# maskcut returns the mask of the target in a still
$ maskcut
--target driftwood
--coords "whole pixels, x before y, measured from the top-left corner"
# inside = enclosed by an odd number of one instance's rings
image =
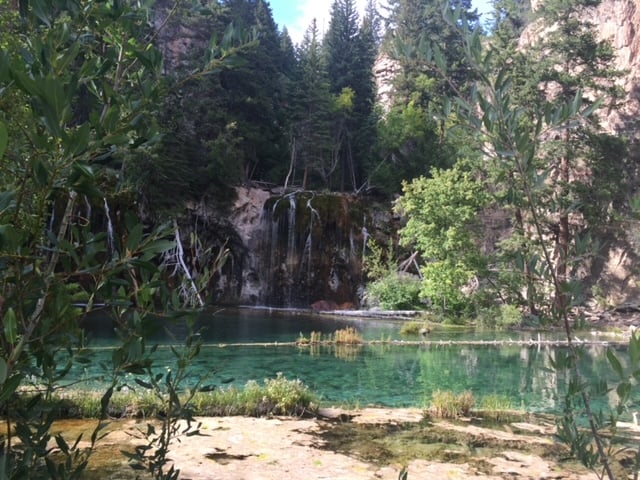
[[[567,347],[567,343],[566,339],[548,340],[528,339],[530,340],[512,340],[507,340],[426,340],[416,341],[394,340],[380,340],[362,341],[358,343],[337,343],[341,346],[373,346],[377,345],[400,346],[420,346],[427,347],[450,346],[485,346],[489,347],[512,346],[537,347],[540,346]],[[310,342],[301,342],[297,341],[285,342],[250,342],[228,343],[216,343],[204,344],[203,347],[231,348],[232,347],[290,347],[329,346],[336,345],[336,341],[326,340],[328,341]],[[583,339],[573,338],[573,344],[589,346],[601,346],[606,347],[627,346],[629,341],[619,340],[610,340],[606,341],[600,340]]]

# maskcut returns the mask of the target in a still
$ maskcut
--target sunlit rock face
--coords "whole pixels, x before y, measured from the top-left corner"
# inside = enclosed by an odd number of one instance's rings
[[[640,139],[640,4],[635,0],[602,0],[598,6],[585,9],[580,18],[592,24],[599,40],[610,41],[614,54],[613,67],[623,73],[614,81],[625,92],[615,108],[599,111],[600,122],[606,132],[626,138],[630,143],[630,165],[637,165],[640,153],[637,145]],[[640,304],[640,291],[637,273],[638,252],[640,252],[640,242],[633,228],[626,231],[617,231],[609,238],[604,239],[604,247],[589,280],[604,287],[603,294],[606,303],[614,305],[627,303]],[[539,24],[533,23],[523,33],[520,39],[520,48],[525,50],[545,35],[552,27],[541,29]],[[638,173],[637,169],[631,168],[620,177],[632,176],[634,178],[620,178],[628,183],[637,183]],[[545,0],[532,0],[532,8],[537,11]]]
[[[623,73],[616,81],[625,93],[617,109],[601,113],[601,118],[604,128],[611,133],[624,134],[637,140],[640,136],[637,121],[640,110],[640,6],[636,0],[603,0],[598,6],[584,9],[581,19],[594,25],[599,40],[605,40],[611,43],[615,57],[613,67]],[[520,47],[525,50],[539,39],[545,35],[545,30],[541,30],[535,22],[523,32],[520,41]],[[545,0],[532,0],[531,4],[534,11],[542,6]]]
[[[597,8],[589,9],[584,18],[596,26],[600,39],[611,41],[615,55],[615,66],[625,73],[618,82],[626,94],[621,107],[607,114],[604,119],[608,130],[612,132],[624,133],[636,139],[640,138],[637,122],[640,109],[640,6],[636,0],[604,0]]]
[[[378,57],[374,65],[374,75],[377,91],[377,100],[386,113],[390,110],[393,103],[393,82],[400,69],[399,63],[387,55],[382,53]]]

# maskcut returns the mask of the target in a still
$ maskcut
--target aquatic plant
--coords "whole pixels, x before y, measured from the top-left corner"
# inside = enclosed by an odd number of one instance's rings
[[[483,416],[494,420],[499,421],[508,418],[508,413],[513,410],[513,403],[507,396],[495,393],[484,397],[483,397],[480,403],[480,407]]]
[[[363,340],[362,335],[353,327],[347,327],[343,329],[336,330],[333,335],[333,339],[334,343],[339,344],[362,344]]]
[[[214,416],[219,415],[243,415],[254,416],[277,415],[301,415],[307,412],[313,412],[317,408],[318,398],[305,384],[298,379],[292,380],[286,378],[281,372],[275,378],[265,379],[262,385],[255,381],[248,381],[243,389],[233,386],[222,389],[216,389],[206,392],[199,392],[194,395],[193,406],[198,415]]]
[[[457,418],[463,416],[468,416],[475,402],[472,392],[467,391],[457,394],[451,391],[447,391],[435,390],[432,395],[432,402],[428,413],[432,414],[436,417],[443,418]]]
[[[408,321],[403,324],[400,330],[400,335],[410,336],[425,335],[430,332],[430,328],[424,322],[414,321]]]

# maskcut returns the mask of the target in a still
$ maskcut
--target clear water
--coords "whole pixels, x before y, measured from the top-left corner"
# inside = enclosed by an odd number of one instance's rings
[[[254,343],[293,342],[301,332],[308,336],[311,331],[330,333],[346,326],[354,326],[367,340],[400,339],[401,321],[335,319],[317,315],[285,313],[271,310],[244,310],[203,315],[199,322],[206,343],[192,368],[194,377],[205,375],[207,385],[243,385],[248,381],[275,377],[280,371],[288,378],[298,378],[320,395],[324,405],[428,406],[434,390],[472,391],[477,401],[488,395],[497,394],[510,398],[513,407],[539,412],[558,412],[563,398],[558,396],[565,382],[564,378],[551,368],[551,360],[557,353],[557,348],[536,346],[400,345],[381,344],[352,347],[338,346],[306,347],[262,345],[222,346],[231,343]],[[85,379],[84,386],[95,386],[99,376],[99,360],[110,358],[114,338],[111,320],[97,317],[87,328],[93,338],[95,362],[74,373]],[[455,333],[436,330],[429,334],[429,340],[525,339],[538,337],[538,333],[462,332]],[[581,368],[588,378],[609,374],[604,347],[587,347]],[[171,343],[170,336],[158,333],[154,339],[161,346],[156,353],[158,364],[170,369],[175,360],[166,343]],[[179,337],[183,329],[173,326],[172,331]],[[549,334],[540,334],[544,338],[549,338]]]

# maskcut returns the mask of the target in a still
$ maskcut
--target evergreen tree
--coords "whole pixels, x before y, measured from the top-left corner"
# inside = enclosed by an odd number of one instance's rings
[[[334,103],[330,90],[328,75],[317,23],[315,18],[306,31],[298,50],[298,67],[297,80],[291,112],[292,122],[290,137],[290,167],[285,182],[285,186],[299,184],[305,189],[315,187],[327,187],[328,177],[335,168],[333,160],[331,140],[332,118]]]
[[[452,94],[451,84],[455,85],[456,89],[463,90],[469,85],[471,79],[462,41],[455,28],[447,23],[443,17],[443,8],[449,7],[465,13],[461,21],[466,22],[468,28],[472,30],[479,28],[478,17],[469,0],[390,0],[387,30],[385,41],[385,49],[399,64],[399,73],[395,79],[395,104],[406,105],[409,101],[413,101],[424,107],[428,107],[429,103],[442,95]],[[444,57],[447,66],[448,80],[446,81],[427,63],[417,54],[423,42],[428,42],[437,47]]]
[[[280,37],[268,3],[262,0],[253,1],[245,0],[230,0],[224,3],[229,22],[242,30],[251,32],[257,40],[257,46],[241,55],[242,66],[221,73],[220,82],[224,99],[223,109],[226,113],[226,126],[235,131],[231,136],[237,147],[233,149],[238,156],[237,160],[242,166],[242,180],[280,178],[287,165],[281,161],[286,157],[286,131],[282,121],[281,111],[285,100],[285,83],[281,73],[283,57],[280,47]]]
[[[530,21],[531,13],[531,0],[492,0],[492,6],[493,10],[489,26],[493,43],[497,39],[501,40],[505,43],[512,43],[517,42],[521,34]]]
[[[159,32],[158,43],[161,48],[171,42],[170,33],[187,29],[191,32],[190,47],[185,54],[167,57],[164,64],[167,93],[159,110],[158,120],[163,134],[159,147],[149,151],[134,152],[135,160],[128,169],[128,181],[139,193],[148,210],[156,213],[181,208],[185,200],[198,200],[204,197],[225,200],[230,197],[229,185],[242,179],[242,170],[235,160],[237,155],[231,152],[231,147],[237,147],[237,141],[232,136],[235,132],[229,125],[223,106],[225,99],[220,83],[220,65],[215,71],[207,70],[205,74],[192,75],[209,62],[215,53],[234,48],[243,41],[242,32],[231,25],[226,12],[215,2],[202,3],[195,7],[189,4],[172,5],[161,2],[155,5],[157,18],[166,18],[164,28]],[[219,40],[212,42],[212,37]]]
[[[373,115],[373,109],[375,101],[375,84],[373,76],[373,67],[377,53],[377,42],[375,24],[377,20],[375,10],[370,7],[367,18],[359,26],[359,19],[354,0],[335,0],[332,6],[330,24],[324,40],[331,92],[341,99],[336,115],[334,127],[334,146],[339,176],[339,189],[344,190],[349,187],[356,191],[362,181],[364,166],[370,156],[375,137],[375,119]],[[349,104],[344,102],[351,97]]]

